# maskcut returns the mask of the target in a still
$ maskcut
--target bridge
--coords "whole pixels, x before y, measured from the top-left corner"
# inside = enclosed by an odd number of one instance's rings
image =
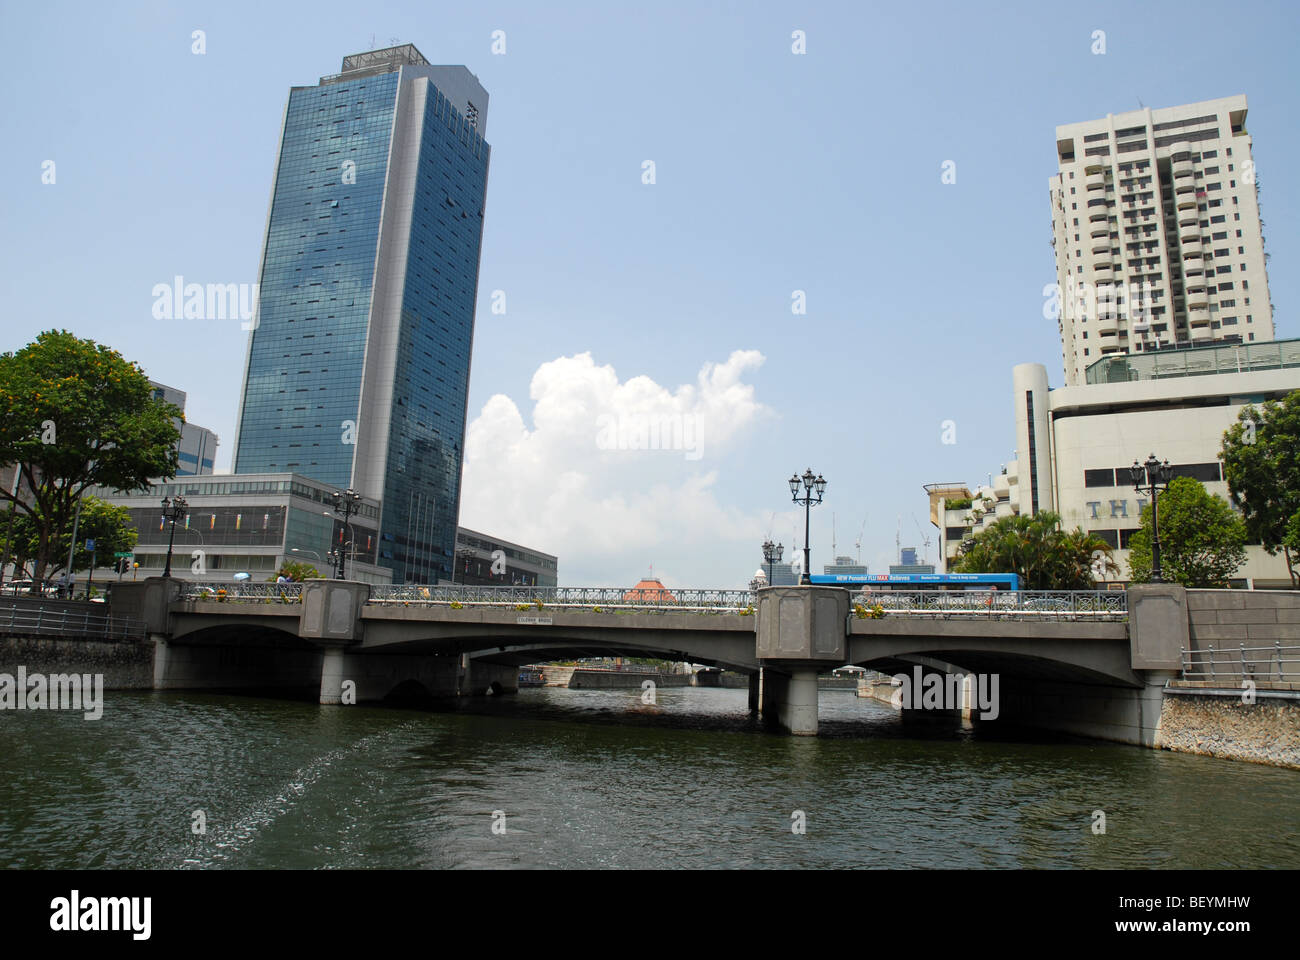
[[[1186,590],[1173,584],[1143,585],[1124,592],[918,592],[866,595],[831,586],[770,587],[752,591],[699,590],[631,591],[626,588],[515,588],[377,585],[318,579],[299,584],[206,583],[154,578],[116,586],[112,613],[143,622],[154,647],[154,687],[312,690],[323,704],[514,692],[520,664],[600,656],[644,656],[716,666],[750,675],[749,705],[780,729],[803,735],[817,734],[818,675],[849,663],[886,672],[997,674],[1001,679],[1001,718],[1133,743],[1153,743],[1164,685],[1180,668],[1189,628]]]

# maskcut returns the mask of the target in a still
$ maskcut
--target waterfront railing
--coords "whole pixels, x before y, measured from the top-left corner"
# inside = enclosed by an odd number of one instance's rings
[[[1223,646],[1217,649],[1211,643],[1203,650],[1182,650],[1182,679],[1189,681],[1228,682],[1238,683],[1242,680],[1253,680],[1260,682],[1300,683],[1300,645],[1292,644],[1284,645],[1279,641],[1267,646]]]
[[[31,636],[55,638],[121,641],[142,640],[146,633],[146,624],[142,621],[93,612],[88,605],[0,602],[0,634],[11,636]]]

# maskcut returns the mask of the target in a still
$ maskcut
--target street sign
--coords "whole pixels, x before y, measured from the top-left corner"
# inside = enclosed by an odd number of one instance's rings
[[[95,540],[88,537],[85,541],[85,549],[88,551],[95,551]]]
[[[119,551],[114,553],[114,558],[128,558],[133,555],[131,551]]]

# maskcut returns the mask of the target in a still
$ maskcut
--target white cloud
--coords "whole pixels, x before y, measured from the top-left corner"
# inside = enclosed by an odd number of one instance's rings
[[[753,571],[753,557],[771,519],[730,507],[718,492],[719,480],[728,473],[728,452],[772,412],[755,399],[755,389],[742,378],[764,362],[761,352],[735,350],[724,363],[704,363],[695,381],[671,391],[643,375],[621,382],[612,366],[597,366],[589,352],[542,363],[530,383],[531,429],[512,398],[493,395],[469,425],[466,439],[461,521],[465,526],[557,554],[562,585],[634,583],[654,562],[656,575],[676,586],[736,586]]]

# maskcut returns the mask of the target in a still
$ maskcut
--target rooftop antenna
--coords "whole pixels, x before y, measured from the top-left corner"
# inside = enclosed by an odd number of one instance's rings
[[[832,516],[832,558],[835,559],[837,555],[837,545],[835,529],[835,514],[833,511]]]
[[[857,562],[859,566],[861,563],[861,549],[862,539],[865,529],[867,519],[865,515],[858,535],[855,541],[855,545],[857,552]]]
[[[901,564],[901,515],[898,515],[897,521],[896,538],[896,563]]]

